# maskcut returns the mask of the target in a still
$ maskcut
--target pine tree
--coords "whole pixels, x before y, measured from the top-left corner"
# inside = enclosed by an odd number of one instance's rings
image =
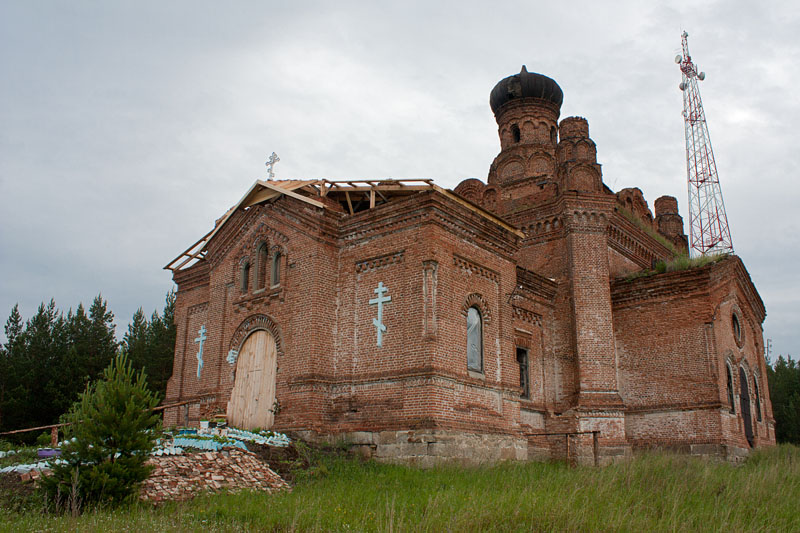
[[[4,331],[7,339],[6,344],[0,347],[0,430],[8,430],[10,427],[7,419],[9,412],[13,412],[14,407],[10,393],[11,390],[16,384],[18,377],[16,369],[14,365],[16,355],[18,351],[17,347],[23,329],[23,325],[21,317],[18,310],[18,304],[15,304],[4,327]]]
[[[151,365],[152,378],[151,382],[153,389],[160,393],[163,397],[166,392],[167,383],[172,374],[177,329],[174,320],[175,293],[172,289],[166,294],[165,304],[161,318],[155,312],[150,323],[150,340],[152,348]]]
[[[78,493],[82,502],[105,504],[117,504],[135,497],[138,484],[150,474],[145,462],[154,445],[161,418],[151,410],[158,404],[158,396],[148,389],[144,373],[134,371],[124,353],[119,353],[103,373],[103,379],[92,383],[64,417],[63,421],[70,423],[65,432],[67,437],[75,439],[62,447],[62,464],[54,465],[53,475],[42,479],[42,483],[52,501],[57,502],[71,491],[76,480]]]
[[[148,377],[148,382],[151,388],[163,397],[165,395],[167,382],[172,375],[176,329],[174,322],[174,314],[175,294],[173,290],[167,293],[163,315],[159,316],[155,310],[148,321],[140,307],[135,313],[122,342],[122,349],[128,356],[134,368],[138,370],[144,369]]]
[[[27,321],[23,336],[24,342],[21,346],[17,359],[18,369],[21,373],[18,385],[27,393],[26,406],[21,411],[27,415],[19,427],[27,427],[50,424],[63,412],[58,405],[64,405],[61,366],[67,355],[69,346],[66,322],[61,312],[56,307],[53,299],[47,305],[41,304],[33,317]]]
[[[114,358],[119,347],[115,337],[114,314],[108,309],[107,302],[102,299],[102,295],[98,294],[95,298],[89,310],[89,317],[91,324],[89,331],[89,347],[88,368],[90,376],[98,376]]]

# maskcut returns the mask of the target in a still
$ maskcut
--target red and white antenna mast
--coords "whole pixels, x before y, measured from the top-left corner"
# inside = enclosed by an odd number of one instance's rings
[[[698,80],[705,80],[705,73],[698,71],[690,56],[687,43],[688,33],[684,31],[682,35],[682,54],[674,58],[682,73],[682,80],[679,86],[683,94],[683,113],[685,121],[690,229],[690,254],[694,256],[733,252],[732,242],[709,134],[698,85]]]

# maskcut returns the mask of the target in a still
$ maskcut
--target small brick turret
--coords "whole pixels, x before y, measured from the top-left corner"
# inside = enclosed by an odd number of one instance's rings
[[[682,253],[688,253],[688,242],[687,237],[684,233],[684,226],[682,217],[679,215],[677,198],[670,196],[662,196],[655,201],[656,221],[658,232],[663,235],[673,243]]]
[[[602,191],[602,181],[600,165],[596,162],[596,145],[589,137],[588,121],[582,117],[566,117],[559,125],[559,132],[560,141],[558,145],[559,180],[564,191],[597,192]]]

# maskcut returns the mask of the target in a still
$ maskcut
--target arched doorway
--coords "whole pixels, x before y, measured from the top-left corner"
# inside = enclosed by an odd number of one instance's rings
[[[744,429],[746,438],[750,447],[752,447],[754,442],[750,406],[750,398],[747,377],[744,368],[740,367],[739,378],[740,376],[740,398],[741,412],[744,424]]]
[[[274,420],[274,413],[277,360],[276,342],[272,334],[265,330],[256,330],[246,338],[238,354],[234,385],[227,409],[227,420],[229,425],[243,429],[270,428]]]

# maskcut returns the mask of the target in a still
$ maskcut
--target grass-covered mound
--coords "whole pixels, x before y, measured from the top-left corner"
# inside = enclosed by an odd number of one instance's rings
[[[429,470],[359,461],[353,458],[317,455],[313,467],[297,477],[293,492],[270,495],[259,493],[223,494],[199,498],[184,504],[168,504],[155,510],[138,504],[113,511],[88,512],[77,518],[0,510],[3,527],[13,530],[86,531],[128,530],[133,531],[520,531],[800,531],[800,448],[787,445],[756,452],[741,466],[678,455],[647,454],[621,464],[600,468],[587,467],[569,468],[563,464],[511,463],[482,468],[441,467]]]

